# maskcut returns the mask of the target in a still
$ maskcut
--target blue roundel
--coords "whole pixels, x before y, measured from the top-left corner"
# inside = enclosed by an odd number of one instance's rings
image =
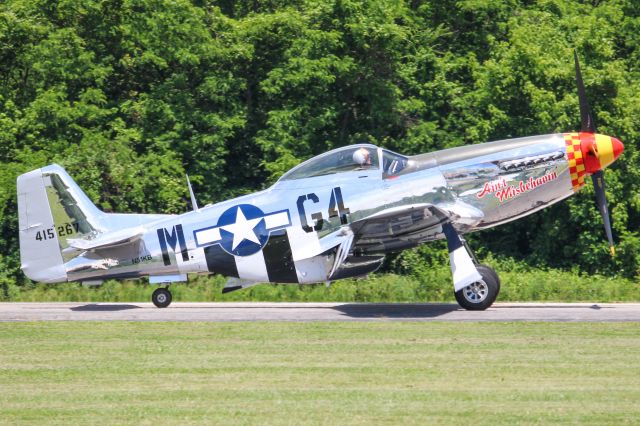
[[[264,214],[262,210],[255,206],[247,204],[241,204],[230,208],[221,215],[218,221],[217,225],[220,229],[220,233],[221,239],[220,244],[225,251],[233,255],[240,256],[248,256],[258,252],[265,246],[269,238],[269,233],[265,225]]]

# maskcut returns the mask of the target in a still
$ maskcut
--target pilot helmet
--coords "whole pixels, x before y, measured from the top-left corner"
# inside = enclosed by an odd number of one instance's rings
[[[371,163],[370,153],[368,149],[362,147],[354,151],[354,152],[352,157],[354,162],[359,165],[362,166],[370,165]]]

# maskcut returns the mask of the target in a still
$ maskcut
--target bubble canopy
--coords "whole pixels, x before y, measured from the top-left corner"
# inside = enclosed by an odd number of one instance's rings
[[[279,180],[284,181],[302,179],[318,176],[323,176],[354,171],[371,170],[380,170],[380,156],[396,159],[401,159],[405,160],[407,158],[393,152],[379,149],[377,146],[368,144],[358,144],[336,149],[314,157],[295,167],[283,175]],[[388,161],[384,161],[385,166],[390,165]],[[397,162],[395,164],[397,168]]]
[[[294,180],[354,171],[379,169],[379,163],[378,146],[367,144],[359,144],[336,149],[312,158],[295,167],[281,177],[280,181]]]

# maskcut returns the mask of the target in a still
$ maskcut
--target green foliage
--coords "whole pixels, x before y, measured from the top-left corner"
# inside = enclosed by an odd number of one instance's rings
[[[237,2],[193,2],[185,0],[11,0],[0,3],[0,212],[0,270],[4,279],[28,286],[19,270],[15,189],[16,175],[55,161],[64,166],[100,207],[108,211],[177,213],[185,209],[188,197],[183,174],[188,173],[203,204],[262,189],[298,162],[335,147],[366,140],[409,154],[503,138],[575,130],[579,120],[572,65],[573,48],[581,55],[585,81],[600,131],[620,138],[625,144],[625,154],[607,174],[607,190],[618,247],[618,257],[610,259],[590,185],[574,198],[519,221],[471,237],[474,246],[488,248],[480,254],[501,259],[511,257],[543,269],[549,267],[637,279],[640,275],[640,200],[638,196],[640,91],[640,8],[635,1],[585,2],[570,0],[527,1],[447,0],[416,2],[368,0]],[[445,278],[446,255],[438,245],[399,255],[386,263],[385,270],[417,277],[419,283],[412,293],[443,299],[450,298],[449,290],[435,285]],[[357,288],[368,295],[345,289],[343,297],[372,300],[389,291],[400,301],[403,291],[368,289],[370,284],[391,285],[383,275]],[[5,297],[14,291],[4,284]]]
[[[188,283],[172,286],[171,290],[176,301],[202,302],[219,301],[347,302],[454,302],[450,268],[446,263],[425,267],[415,257],[416,252],[410,252],[397,263],[412,263],[404,275],[390,274],[376,274],[367,279],[340,280],[327,287],[323,284],[297,286],[293,285],[263,284],[246,289],[224,294],[221,291],[226,281],[223,277],[193,277]],[[509,259],[493,262],[500,273],[502,282],[500,295],[498,300],[502,302],[515,301],[619,302],[640,300],[640,285],[630,280],[596,275],[583,275],[575,271],[545,270],[531,268],[524,263]],[[99,287],[84,287],[78,283],[68,283],[52,285],[37,284],[21,291],[8,277],[0,275],[0,301],[42,302],[46,301],[147,302],[154,286],[131,281],[108,281]]]

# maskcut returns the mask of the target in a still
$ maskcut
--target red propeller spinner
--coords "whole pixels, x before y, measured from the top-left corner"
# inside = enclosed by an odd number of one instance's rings
[[[580,146],[584,161],[585,170],[588,174],[592,174],[607,167],[617,159],[624,150],[624,146],[621,141],[613,137],[595,133],[579,132],[581,146]]]

